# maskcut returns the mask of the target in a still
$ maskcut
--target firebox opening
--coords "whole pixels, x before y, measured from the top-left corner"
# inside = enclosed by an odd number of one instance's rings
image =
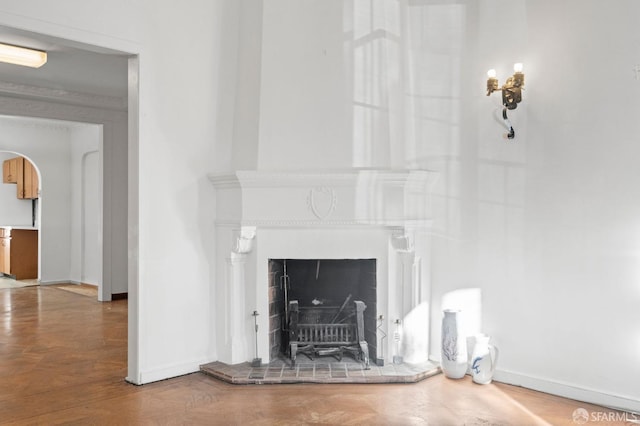
[[[326,310],[332,312],[327,317],[316,321],[326,323],[348,323],[355,301],[362,301],[366,307],[363,313],[364,337],[372,363],[376,362],[377,347],[376,328],[376,259],[269,259],[269,270],[270,360],[281,358],[288,359],[290,355],[290,337],[287,323],[290,313],[290,301],[298,301],[299,310],[317,308],[316,311]]]

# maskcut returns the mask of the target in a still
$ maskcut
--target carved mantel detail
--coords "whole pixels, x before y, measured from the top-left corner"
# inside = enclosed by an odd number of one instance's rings
[[[309,209],[319,220],[323,220],[327,218],[335,211],[337,202],[337,196],[334,189],[327,187],[317,187],[310,189],[307,199],[307,204]]]

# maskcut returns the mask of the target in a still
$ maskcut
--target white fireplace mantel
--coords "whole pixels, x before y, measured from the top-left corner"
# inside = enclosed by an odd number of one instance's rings
[[[429,219],[429,195],[438,173],[424,170],[391,170],[355,169],[346,171],[316,171],[312,172],[296,171],[289,172],[277,171],[239,171],[233,174],[210,175],[210,180],[217,189],[218,208],[216,222],[241,224],[245,226],[280,226],[303,225],[311,226],[360,225],[406,226],[412,224],[418,225]]]
[[[372,358],[399,355],[419,363],[428,357],[428,328],[429,263],[430,193],[438,174],[425,170],[393,170],[354,169],[333,171],[240,171],[230,174],[208,176],[216,189],[216,260],[212,322],[216,332],[215,359],[230,364],[249,361],[255,356],[256,337],[252,314],[255,310],[263,314],[258,316],[257,351],[267,363],[269,343],[267,333],[269,329],[268,259],[376,259],[377,300],[376,313],[385,318],[382,328],[391,337],[394,332],[396,319],[403,321],[402,343],[388,338]]]

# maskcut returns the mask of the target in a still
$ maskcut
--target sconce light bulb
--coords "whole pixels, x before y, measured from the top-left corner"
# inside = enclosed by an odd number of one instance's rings
[[[497,74],[496,70],[494,69],[490,69],[489,71],[488,69],[487,76],[490,78],[496,78]]]
[[[521,63],[515,63],[514,66],[514,72],[521,73],[523,72],[523,64]]]

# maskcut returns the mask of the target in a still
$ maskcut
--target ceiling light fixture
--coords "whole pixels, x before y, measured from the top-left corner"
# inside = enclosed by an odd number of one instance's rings
[[[12,64],[31,67],[35,68],[39,68],[47,62],[47,52],[21,47],[0,43],[0,62],[10,63]]]
[[[487,90],[487,97],[499,89],[502,91],[503,117],[509,129],[508,138],[512,140],[515,136],[514,130],[507,117],[507,110],[512,110],[517,108],[517,104],[521,102],[522,98],[522,91],[524,88],[524,82],[523,63],[516,63],[514,66],[514,74],[506,80],[505,84],[500,89],[498,86],[498,80],[496,77],[496,70],[492,69],[488,71]]]

